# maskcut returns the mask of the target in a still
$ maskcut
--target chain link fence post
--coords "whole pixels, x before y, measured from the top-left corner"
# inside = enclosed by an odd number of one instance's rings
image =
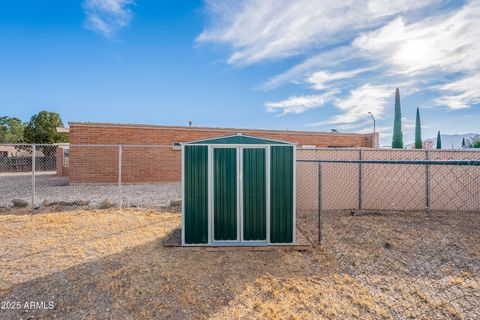
[[[32,204],[32,211],[33,213],[35,209],[36,195],[36,151],[36,145],[34,144],[32,144],[32,169],[31,167],[32,175],[32,200],[31,198]]]
[[[119,198],[119,209],[122,209],[122,162],[123,150],[122,145],[118,145],[118,180]]]
[[[318,165],[318,244],[321,244],[322,240],[322,189],[322,162],[319,162]]]
[[[363,190],[363,165],[360,161],[359,165],[359,180],[358,187],[359,185],[358,194],[358,209],[359,211],[362,210],[363,204],[363,200],[362,196]],[[359,161],[363,160],[363,150],[364,149],[360,148],[359,153]]]
[[[427,163],[425,166],[426,171],[425,174],[425,193],[426,205],[426,209],[427,213],[430,213],[430,207],[431,209],[430,200],[430,165]],[[428,150],[425,150],[425,156],[426,160],[429,160],[429,154]]]

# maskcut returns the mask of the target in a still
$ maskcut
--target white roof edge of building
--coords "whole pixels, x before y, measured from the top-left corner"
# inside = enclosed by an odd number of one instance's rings
[[[251,131],[274,132],[287,132],[291,134],[305,134],[328,135],[361,136],[366,136],[373,135],[373,133],[359,133],[337,132],[308,131],[280,129],[266,129],[244,128],[236,128],[214,127],[196,127],[168,125],[139,124],[117,123],[89,122],[69,122],[70,127],[75,125],[82,126],[119,127],[143,128],[162,129],[173,129],[171,130],[179,129],[204,130],[208,130],[241,131]]]
[[[56,133],[69,133],[70,131],[70,129],[68,128],[61,127],[57,127],[56,131],[58,132]]]

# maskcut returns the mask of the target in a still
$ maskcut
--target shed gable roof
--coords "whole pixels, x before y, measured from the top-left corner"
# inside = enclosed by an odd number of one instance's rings
[[[276,144],[293,145],[293,143],[286,142],[263,138],[240,134],[235,135],[226,136],[196,141],[190,142],[185,143],[189,145],[202,144],[253,144],[257,145],[262,144],[267,145]]]

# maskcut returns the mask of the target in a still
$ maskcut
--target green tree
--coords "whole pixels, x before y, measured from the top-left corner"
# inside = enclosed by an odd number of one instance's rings
[[[473,141],[472,146],[474,148],[480,148],[480,139],[475,139],[477,140]]]
[[[461,147],[464,148],[466,147],[466,144],[465,137],[463,137]]]
[[[62,121],[58,113],[45,111],[42,111],[31,117],[30,121],[27,124],[24,131],[24,140],[26,143],[43,144],[48,144],[68,142],[68,136],[65,134],[57,132],[57,128],[64,126]],[[43,153],[47,156],[51,155],[56,149],[49,147],[41,147]]]
[[[25,125],[20,119],[16,118],[12,118],[7,116],[2,116],[4,117],[0,117],[0,143],[21,143],[23,140],[24,129]]]
[[[439,130],[437,134],[436,145],[436,149],[442,149],[442,145],[440,132]]]
[[[400,97],[399,90],[397,87],[395,95],[395,107],[394,124],[393,133],[392,144],[392,148],[403,148],[404,146],[403,141],[403,137],[401,121],[401,110]]]
[[[422,149],[421,127],[421,123],[419,109],[417,106],[416,116],[415,135],[415,149]]]

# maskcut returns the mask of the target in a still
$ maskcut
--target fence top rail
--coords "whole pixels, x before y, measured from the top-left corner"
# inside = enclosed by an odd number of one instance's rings
[[[401,164],[424,165],[441,165],[474,166],[480,166],[480,160],[297,160],[297,162],[316,163],[326,163],[363,164],[395,164],[399,165]]]
[[[0,143],[0,146],[17,147],[30,147],[34,146],[39,147],[92,147],[121,147],[119,146],[126,147],[155,147],[172,148],[172,145],[166,144],[72,144],[68,143],[54,144],[28,144],[24,143],[8,144]]]
[[[420,152],[437,153],[480,153],[480,149],[473,148],[461,149],[404,149],[382,148],[355,147],[326,147],[304,148],[301,146],[297,146],[296,151],[319,151],[342,152],[351,151],[349,152],[355,151],[357,152],[361,150],[367,152],[413,152],[422,153]]]
[[[33,146],[40,147],[44,146],[43,147],[47,146],[54,147],[69,146],[69,143],[65,143],[49,144],[37,144],[19,143],[0,143],[0,146],[13,147],[31,147]]]
[[[51,146],[53,147],[58,146],[79,147],[86,147],[84,148],[90,147],[88,148],[96,147],[101,148],[105,147],[116,148],[122,147],[123,148],[127,148],[131,147],[136,148],[147,147],[152,148],[156,147],[161,148],[172,148],[172,145],[158,144],[76,144],[54,145],[38,145],[38,144],[35,146]],[[32,145],[27,145],[30,146]]]
[[[166,148],[170,148],[174,147],[170,144],[171,145],[165,144],[71,144],[68,146],[73,147],[116,147],[116,148],[120,147],[124,148],[133,147],[141,148],[142,147],[151,147]],[[176,147],[180,148],[180,145]]]
[[[480,153],[480,149],[475,149],[471,148],[467,149],[399,149],[377,148],[355,147],[326,147],[304,148],[297,146],[295,151],[300,152],[326,151],[333,152],[358,152],[361,150],[367,152],[414,152],[443,153],[469,153],[476,154]],[[175,146],[172,144],[78,144],[66,143],[44,144],[14,143],[0,143],[0,146],[11,147],[30,147],[34,146],[39,147],[108,147],[143,147],[148,147],[169,148],[176,147],[180,150],[180,146]]]

